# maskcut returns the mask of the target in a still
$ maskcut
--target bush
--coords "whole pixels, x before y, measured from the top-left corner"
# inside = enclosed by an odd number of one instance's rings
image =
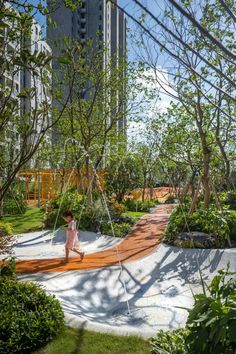
[[[208,353],[235,353],[236,347],[236,305],[236,280],[228,277],[233,275],[233,273],[229,273],[228,268],[225,270],[220,270],[216,276],[213,279],[209,287],[203,284],[203,294],[194,295],[195,302],[192,310],[189,310],[189,314],[187,322],[187,326],[190,332],[186,338],[186,343],[189,347],[192,353],[197,353],[201,354]],[[208,294],[204,289],[208,288]]]
[[[48,203],[47,207],[48,211],[54,210],[59,208],[60,207],[62,211],[63,210],[72,210],[76,212],[80,211],[82,206],[84,203],[84,198],[78,191],[73,188],[71,188],[71,189],[64,193],[59,195]]]
[[[7,223],[0,222],[0,254],[9,253],[11,249],[14,239],[12,235],[13,233],[13,229],[11,224]]]
[[[166,197],[168,198],[166,198],[164,203],[167,204],[172,204],[176,203],[176,196],[170,195],[168,196]]]
[[[0,276],[4,276],[15,277],[16,275],[16,269],[15,258],[14,256],[12,257],[7,257],[2,260],[2,263],[0,269]]]
[[[4,354],[9,353],[29,353],[38,348],[44,345],[56,336],[61,330],[64,324],[64,316],[59,301],[53,296],[49,295],[38,285],[28,282],[21,283],[16,280],[5,277],[0,277],[0,353]]]
[[[24,200],[20,201],[16,200],[18,201],[16,203],[15,199],[7,199],[4,203],[3,211],[5,215],[15,215],[22,214],[22,215],[25,213],[27,206]]]
[[[136,200],[128,198],[123,203],[127,209],[127,210],[132,211],[140,211],[149,212],[151,208],[155,207],[157,203],[157,201],[149,200],[147,200],[143,202],[140,200]]]
[[[189,214],[189,204],[177,206],[173,211],[171,215],[166,229],[165,236],[165,243],[173,244],[175,239],[179,233],[189,231],[196,231],[208,233],[213,239],[215,247],[223,247],[229,237],[230,231],[225,212],[221,212],[221,211],[212,206],[206,210],[202,209],[197,211],[190,215]]]
[[[45,213],[44,226],[45,228],[49,228],[49,229],[54,227],[55,226],[56,228],[59,227],[65,223],[65,222],[62,217],[63,212],[64,210],[62,209],[60,210],[57,221],[56,226],[55,224],[58,212],[58,209],[55,209]]]
[[[236,192],[234,191],[231,191],[227,192],[223,192],[221,195],[221,201],[224,201],[222,202],[230,208],[228,209],[235,210],[236,210]]]
[[[13,228],[11,224],[10,223],[6,223],[0,222],[0,237],[9,235],[13,235]]]
[[[26,210],[27,206],[25,199],[23,184],[22,186],[20,182],[17,184],[13,185],[11,191],[7,193],[5,197],[4,196],[3,210],[4,214],[13,215],[24,214]]]
[[[111,217],[114,218],[119,218],[122,214],[123,213],[127,211],[127,209],[125,205],[119,203],[115,200],[113,200],[109,203],[108,207],[110,212]]]
[[[203,354],[207,353],[232,354],[236,353],[236,309],[235,305],[236,297],[236,280],[228,277],[233,275],[233,273],[229,273],[228,268],[225,270],[221,270],[213,279],[209,287],[202,282],[203,288],[203,294],[194,295],[194,305],[192,309],[188,310],[189,314],[185,329],[164,332],[160,330],[155,337],[150,339],[152,347],[153,353],[158,354],[170,353],[175,354]],[[208,295],[205,290],[205,289],[208,289]]]
[[[112,224],[115,236],[118,237],[122,237],[126,236],[130,232],[132,228],[129,223],[115,223],[113,222]],[[109,236],[113,236],[113,234],[111,224],[110,222],[105,222],[101,224],[101,233]]]
[[[174,354],[189,354],[188,348],[186,347],[185,340],[187,336],[189,330],[185,329],[177,329],[179,330],[167,331],[159,330],[156,336],[149,339],[152,349],[152,353],[155,354],[165,354],[169,353]]]
[[[229,227],[229,231],[230,239],[236,241],[236,211],[229,211],[228,215],[227,216],[227,222]]]

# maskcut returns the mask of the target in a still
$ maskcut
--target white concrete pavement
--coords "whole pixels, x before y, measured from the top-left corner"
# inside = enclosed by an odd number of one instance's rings
[[[225,268],[230,261],[230,270],[236,271],[236,249],[216,250],[182,249],[161,244],[154,253],[142,259],[122,265],[122,273],[118,266],[114,266],[95,270],[71,271],[47,273],[25,274],[19,277],[23,280],[33,280],[42,284],[48,292],[55,295],[60,301],[65,312],[67,324],[76,327],[82,327],[93,330],[125,334],[135,334],[145,337],[155,334],[158,329],[178,328],[184,326],[187,318],[187,311],[178,307],[191,307],[193,303],[192,291],[196,293],[202,291],[200,282],[199,271],[199,266],[204,279],[209,282],[219,269]],[[21,258],[27,257],[32,259],[32,254],[36,258],[44,257],[48,258],[61,255],[64,239],[56,239],[51,251],[47,236],[43,233],[35,233],[31,235],[25,235],[20,239],[15,249],[17,255]],[[121,240],[104,237],[99,237],[85,233],[81,245],[85,252],[93,252],[110,247]],[[127,315],[127,299],[128,299],[131,313]],[[127,298],[123,286],[123,281],[126,285]]]

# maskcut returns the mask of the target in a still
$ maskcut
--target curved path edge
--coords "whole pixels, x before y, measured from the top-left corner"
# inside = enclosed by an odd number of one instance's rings
[[[72,257],[68,263],[63,265],[63,258],[43,259],[22,260],[16,261],[16,267],[17,273],[31,273],[60,272],[76,270],[88,270],[118,265],[120,260],[123,263],[134,261],[144,257],[152,253],[161,241],[170,213],[173,208],[173,205],[158,205],[152,213],[141,218],[129,235],[119,244],[109,249],[91,254],[85,255],[82,263],[79,258]]]

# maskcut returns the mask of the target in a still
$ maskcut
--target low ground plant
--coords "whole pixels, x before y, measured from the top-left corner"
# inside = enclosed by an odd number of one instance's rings
[[[136,200],[129,198],[123,202],[123,203],[127,209],[127,210],[136,212],[140,211],[141,212],[149,212],[151,208],[155,207],[158,203],[158,201],[156,200],[147,200],[143,202],[140,200]]]
[[[130,233],[132,229],[132,226],[128,223],[122,222],[124,223],[119,223],[113,222],[111,227],[111,223],[109,221],[101,224],[101,233],[109,236],[113,236],[113,232],[114,231],[115,237],[123,237]],[[113,229],[113,231],[112,232],[112,227]]]
[[[13,233],[13,229],[11,224],[10,223],[0,222],[0,254],[5,254],[10,252],[14,241],[14,239],[12,235]]]
[[[234,217],[226,210],[221,210],[217,209],[213,204],[207,209],[200,209],[190,215],[189,210],[189,204],[181,204],[176,207],[173,211],[170,217],[165,233],[165,242],[169,244],[173,244],[176,238],[180,233],[185,232],[194,231],[203,232],[209,234],[212,238],[214,247],[221,248],[225,246],[229,240],[230,236],[234,231],[235,224]]]
[[[202,281],[202,285],[203,293],[194,295],[194,304],[192,309],[186,309],[189,313],[186,328],[173,331],[159,331],[156,336],[150,339],[153,354],[203,354],[208,353],[231,354],[235,354],[236,350],[236,281],[233,273],[229,272],[229,267],[225,270],[220,270],[214,278],[209,286]]]

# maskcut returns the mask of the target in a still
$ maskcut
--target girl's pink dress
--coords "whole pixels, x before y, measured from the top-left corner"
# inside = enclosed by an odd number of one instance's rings
[[[67,230],[66,235],[66,242],[65,247],[71,250],[75,249],[73,248],[78,248],[79,243],[78,242],[78,232],[76,228],[76,222],[75,220],[71,220],[73,221],[69,222],[68,227],[72,229],[71,230]]]

